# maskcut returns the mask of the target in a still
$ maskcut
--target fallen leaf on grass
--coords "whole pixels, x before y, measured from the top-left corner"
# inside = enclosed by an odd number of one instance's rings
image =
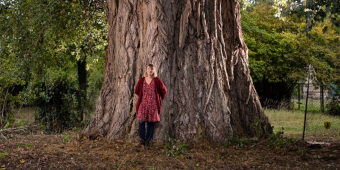
[[[22,165],[25,161],[26,160],[20,160],[20,162]]]

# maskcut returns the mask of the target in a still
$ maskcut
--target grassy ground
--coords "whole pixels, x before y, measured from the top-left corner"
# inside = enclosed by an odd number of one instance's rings
[[[330,142],[335,141],[340,141],[340,116],[332,116],[320,113],[311,112],[313,113],[307,112],[305,139],[315,140],[330,141]],[[265,110],[265,114],[268,116],[271,123],[274,127],[274,131],[277,132],[284,128],[284,133],[286,136],[295,137],[298,139],[302,138],[303,131],[304,117],[304,112],[300,111],[275,110]],[[328,122],[327,121],[331,122],[331,126],[328,130],[324,126],[324,122]]]

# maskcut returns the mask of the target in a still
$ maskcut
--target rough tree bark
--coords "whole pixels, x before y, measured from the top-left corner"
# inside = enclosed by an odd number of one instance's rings
[[[108,42],[104,72],[104,80],[94,117],[84,132],[91,135],[100,135],[110,138],[130,137],[137,138],[137,122],[134,115],[137,96],[133,92],[137,81],[142,77],[148,63],[153,63],[158,69],[158,74],[168,88],[168,94],[163,103],[163,109],[160,122],[155,129],[154,140],[163,141],[169,137],[185,141],[195,141],[205,139],[216,142],[224,142],[233,136],[253,136],[259,133],[253,125],[259,121],[263,124],[256,128],[264,131],[263,136],[271,133],[272,129],[263,111],[249,73],[247,53],[247,48],[241,31],[240,12],[238,0],[107,0]]]

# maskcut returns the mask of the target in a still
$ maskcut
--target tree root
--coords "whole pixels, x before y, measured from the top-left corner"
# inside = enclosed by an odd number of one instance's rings
[[[4,138],[4,133],[5,135],[8,134],[27,134],[31,133],[37,129],[38,127],[37,125],[34,125],[30,126],[24,126],[12,128],[4,129],[0,129],[0,132]]]

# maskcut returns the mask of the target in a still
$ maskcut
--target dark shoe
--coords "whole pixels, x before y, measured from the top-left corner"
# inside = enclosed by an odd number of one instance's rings
[[[149,147],[150,145],[150,141],[146,141],[145,144],[146,147]]]
[[[140,140],[139,146],[145,145],[145,140]]]

